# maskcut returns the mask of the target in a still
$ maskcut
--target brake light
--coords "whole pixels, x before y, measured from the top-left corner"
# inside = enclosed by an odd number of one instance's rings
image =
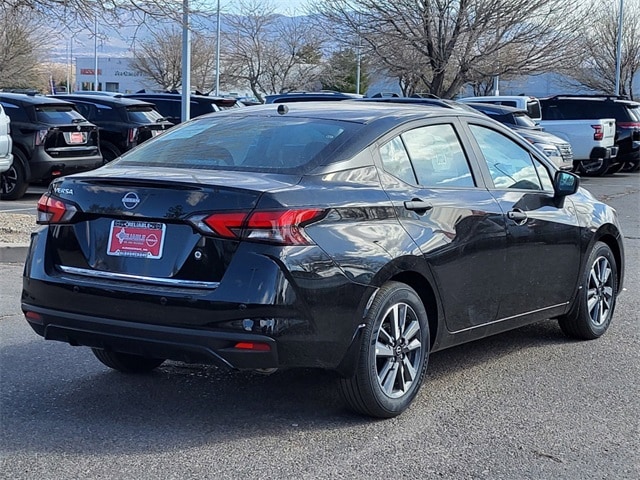
[[[78,210],[75,207],[59,199],[53,198],[47,193],[42,195],[37,204],[37,218],[36,223],[42,225],[51,224],[68,223]]]
[[[594,135],[594,140],[599,141],[603,140],[604,136],[603,126],[599,125],[591,125],[594,130],[595,130]]]
[[[44,144],[49,130],[45,129],[46,130],[40,130],[36,131],[35,140],[35,144],[36,146]]]
[[[627,128],[631,129],[634,128],[640,129],[640,122],[617,122],[617,126],[621,128]]]
[[[258,211],[248,214],[243,212],[221,213],[215,213],[204,218],[200,221],[220,237],[234,239],[243,239],[288,245],[307,245],[312,242],[304,233],[303,227],[311,222],[324,216],[325,210],[317,209],[290,209],[275,211]]]

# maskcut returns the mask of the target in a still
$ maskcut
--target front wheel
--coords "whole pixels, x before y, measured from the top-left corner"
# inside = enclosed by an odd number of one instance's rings
[[[351,409],[362,414],[379,418],[389,418],[399,415],[408,407],[415,397],[425,376],[430,346],[430,338],[427,314],[419,296],[410,286],[396,282],[388,282],[379,290],[365,318],[366,324],[362,334],[362,343],[355,375],[350,378],[341,379],[340,384],[342,397]]]
[[[596,339],[605,333],[610,324],[614,310],[618,285],[618,274],[614,256],[609,246],[602,242],[597,242],[588,258],[578,294],[571,311],[566,315],[559,318],[559,324],[563,332],[569,337],[581,339]]]
[[[99,361],[108,367],[124,373],[146,373],[160,366],[164,361],[164,359],[149,358],[137,355],[116,352],[94,348],[92,348],[93,353]]]

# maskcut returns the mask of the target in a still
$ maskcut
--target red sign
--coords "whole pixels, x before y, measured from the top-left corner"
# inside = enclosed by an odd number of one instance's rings
[[[154,259],[158,259],[162,257],[165,230],[167,225],[160,223],[135,221],[113,220],[111,224],[107,254],[113,256],[123,256]]]
[[[95,75],[95,69],[80,69],[80,74],[83,75]],[[102,73],[101,69],[98,69],[98,74],[101,75]]]

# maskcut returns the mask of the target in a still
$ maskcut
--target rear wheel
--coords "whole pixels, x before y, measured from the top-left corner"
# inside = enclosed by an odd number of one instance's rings
[[[342,396],[350,408],[359,413],[380,418],[389,418],[399,415],[408,407],[417,394],[426,372],[430,341],[427,313],[417,293],[409,286],[396,282],[389,282],[379,290],[366,316],[366,326],[363,332],[361,349],[355,375],[350,378],[341,379],[340,383]]]
[[[13,150],[14,159],[12,164],[8,170],[0,174],[0,200],[16,200],[23,197],[29,185],[27,181],[25,168],[26,162],[25,156],[18,150]]]
[[[610,166],[607,172],[607,174],[614,174],[620,172],[625,167],[626,163],[624,162],[619,162],[621,163],[617,163]]]
[[[596,159],[594,160],[586,160],[579,163],[578,170],[580,173],[589,176],[602,176],[606,174],[609,168],[611,163],[609,159]]]
[[[99,361],[108,367],[126,373],[143,373],[151,371],[161,365],[165,359],[159,359],[151,358],[135,355],[92,348],[93,353]]]
[[[563,332],[568,336],[580,339],[596,339],[605,333],[610,324],[614,310],[618,285],[618,274],[614,257],[610,247],[602,242],[597,242],[589,256],[575,303],[570,313],[559,318],[559,324]]]
[[[114,145],[109,142],[100,142],[100,148],[103,158],[103,164],[109,163],[120,155],[119,149]]]
[[[622,169],[624,172],[636,172],[640,170],[640,160],[635,160],[633,161],[629,161],[624,163],[624,165]]]

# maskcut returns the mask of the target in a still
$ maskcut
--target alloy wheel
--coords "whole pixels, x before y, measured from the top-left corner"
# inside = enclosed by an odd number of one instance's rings
[[[420,324],[416,313],[411,306],[405,303],[399,303],[393,305],[386,313],[377,333],[375,353],[377,377],[380,388],[388,397],[395,398],[403,396],[409,389],[416,379],[423,348],[421,341],[422,335]]]
[[[4,194],[8,194],[12,193],[16,186],[18,182],[18,174],[13,165],[9,169],[1,174],[2,178],[0,184],[0,192]]]
[[[599,256],[592,265],[589,277],[587,296],[587,306],[590,318],[593,323],[598,326],[602,325],[607,321],[610,314],[613,303],[614,295],[614,278],[612,274],[612,268],[607,258],[603,256]]]

